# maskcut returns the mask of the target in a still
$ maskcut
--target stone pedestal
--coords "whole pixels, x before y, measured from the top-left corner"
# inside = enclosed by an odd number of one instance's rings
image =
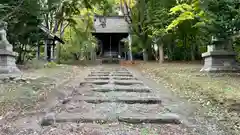
[[[237,61],[236,63],[235,54],[233,51],[220,50],[216,50],[212,48],[210,48],[209,47],[208,52],[202,54],[202,56],[204,59],[204,65],[201,71],[212,72],[239,72],[240,70],[240,66],[239,68]]]
[[[5,27],[6,24],[0,22],[0,74],[16,73],[20,73],[20,71],[17,67],[15,63],[16,59],[15,61],[16,53],[13,52],[13,49],[11,44],[10,44],[6,38],[6,33],[5,29],[6,25]]]

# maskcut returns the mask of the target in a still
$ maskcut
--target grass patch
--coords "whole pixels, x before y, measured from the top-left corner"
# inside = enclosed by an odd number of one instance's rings
[[[48,97],[50,92],[57,86],[61,85],[65,83],[70,79],[74,77],[79,72],[81,68],[71,66],[59,65],[51,64],[47,66],[49,67],[35,70],[31,70],[23,71],[23,75],[24,81],[10,80],[12,81],[4,81],[0,82],[0,116],[4,116],[5,115],[9,112],[13,112],[15,111],[19,112],[35,107],[38,102],[45,101]],[[31,79],[26,79],[29,78]]]
[[[144,72],[150,75],[152,79],[160,83],[164,83],[168,87],[176,94],[193,101],[200,103],[203,107],[207,107],[209,110],[207,116],[211,116],[217,118],[221,124],[225,126],[235,134],[239,134],[240,132],[240,84],[239,80],[240,78],[240,74],[234,73],[230,74],[222,73],[213,73],[209,74],[205,73],[201,73],[199,72],[202,66],[202,65],[198,64],[176,63],[167,63],[163,64],[153,63],[147,63],[137,66]]]

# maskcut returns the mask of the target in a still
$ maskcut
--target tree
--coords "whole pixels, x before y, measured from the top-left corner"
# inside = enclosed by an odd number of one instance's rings
[[[34,47],[37,43],[39,38],[41,35],[37,26],[41,21],[41,9],[38,0],[30,0],[32,1],[26,0],[19,1],[17,0],[2,0],[0,4],[4,5],[1,9],[0,11],[1,21],[6,21],[8,24],[8,38],[10,42],[13,46],[13,49],[19,53],[17,60],[18,63],[23,63],[26,58],[31,58],[26,56],[31,53]]]
[[[170,15],[174,16],[176,18],[167,26],[166,31],[174,32],[179,38],[180,39],[176,41],[178,46],[183,46],[185,51],[185,59],[189,59],[186,57],[188,52],[191,52],[191,60],[195,60],[197,50],[198,46],[196,45],[200,42],[197,41],[200,39],[196,38],[203,32],[200,26],[204,26],[205,24],[208,20],[206,16],[206,13],[201,9],[200,4],[201,6],[200,0],[193,0],[189,1],[183,1],[172,8],[170,10]]]
[[[147,5],[148,10],[147,11],[149,20],[150,20],[149,24],[147,27],[150,35],[149,36],[153,39],[153,43],[158,45],[158,57],[159,55],[158,59],[161,64],[164,60],[164,54],[163,47],[168,35],[170,34],[165,31],[166,26],[170,23],[170,22],[172,18],[171,17],[168,13],[169,9],[175,4],[175,0],[168,1],[168,2],[164,0],[152,0],[148,1],[148,7]]]
[[[239,20],[240,14],[240,10],[239,1],[237,0],[207,0],[209,1],[204,1],[204,7],[203,7],[207,14],[210,19],[210,21],[208,21],[206,27],[205,27],[209,32],[212,35],[218,39],[228,39],[230,38],[238,32],[240,28],[240,18]]]

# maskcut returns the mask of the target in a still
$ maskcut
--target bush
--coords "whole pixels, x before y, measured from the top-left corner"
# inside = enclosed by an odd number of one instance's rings
[[[57,66],[58,65],[54,62],[49,62],[45,64],[44,63],[44,68],[52,68]]]

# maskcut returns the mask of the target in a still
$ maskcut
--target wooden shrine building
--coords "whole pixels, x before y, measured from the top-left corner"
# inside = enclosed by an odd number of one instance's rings
[[[94,30],[92,33],[98,40],[98,44],[99,50],[97,53],[98,57],[104,60],[107,59],[115,59],[119,60],[121,58],[125,58],[126,54],[125,55],[126,51],[124,49],[125,47],[122,39],[126,39],[129,35],[129,26],[127,22],[125,21],[124,16],[103,16],[95,15],[94,20]]]

